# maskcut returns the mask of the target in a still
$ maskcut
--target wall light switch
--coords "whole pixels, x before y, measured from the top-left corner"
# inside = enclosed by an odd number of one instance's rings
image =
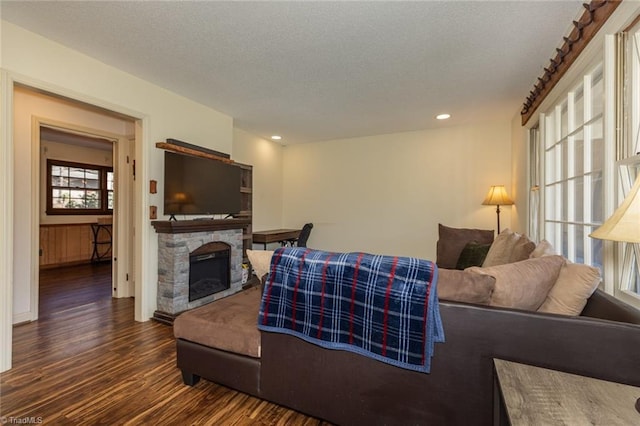
[[[150,219],[157,219],[157,207],[155,206],[150,206]]]

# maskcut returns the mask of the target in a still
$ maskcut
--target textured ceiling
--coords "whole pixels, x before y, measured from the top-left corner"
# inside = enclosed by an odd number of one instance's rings
[[[579,1],[290,2],[153,2],[57,1],[51,2],[1,1],[2,18],[132,74],[234,117],[235,126],[263,137],[281,133],[284,144],[391,133],[512,118],[521,109],[522,102],[577,17],[584,11]],[[434,115],[448,111],[453,117],[445,122],[435,122]]]

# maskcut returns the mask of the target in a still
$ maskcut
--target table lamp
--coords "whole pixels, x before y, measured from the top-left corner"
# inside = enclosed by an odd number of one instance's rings
[[[636,179],[633,186],[621,205],[616,210],[613,215],[609,218],[597,229],[589,235],[590,237],[605,240],[633,243],[640,243],[640,197],[638,194],[640,191],[640,174]]]
[[[611,217],[606,220],[601,226],[589,235],[593,238],[612,241],[640,244],[640,174],[639,174],[627,196]],[[624,258],[622,269],[622,277],[623,281],[632,279],[632,266],[630,252]],[[636,246],[635,253],[637,271],[640,271],[640,256]]]
[[[500,234],[500,205],[513,205],[514,201],[507,195],[504,185],[494,185],[496,186],[491,186],[487,195],[482,203],[484,205],[496,205],[497,221],[497,233]]]

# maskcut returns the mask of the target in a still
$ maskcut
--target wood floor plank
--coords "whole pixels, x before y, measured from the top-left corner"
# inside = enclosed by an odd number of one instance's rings
[[[155,322],[138,323],[133,320],[134,299],[111,299],[111,265],[98,264],[41,271],[40,307],[39,320],[14,327],[13,350],[13,369],[0,375],[0,417],[20,419],[28,417],[42,418],[42,424],[59,425],[93,425],[97,424],[120,425],[172,424],[254,426],[289,425],[328,425],[328,423],[204,380],[193,387],[185,386],[176,367],[175,344],[171,327]]]

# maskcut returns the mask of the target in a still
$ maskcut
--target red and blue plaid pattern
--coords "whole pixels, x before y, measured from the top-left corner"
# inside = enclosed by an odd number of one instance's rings
[[[264,289],[258,321],[258,329],[289,334],[326,348],[352,351],[402,368],[429,373],[434,342],[444,342],[444,334],[439,312],[437,294],[437,267],[433,262],[409,257],[397,257],[359,253],[336,253],[295,247],[277,249],[272,258],[269,275]]]

